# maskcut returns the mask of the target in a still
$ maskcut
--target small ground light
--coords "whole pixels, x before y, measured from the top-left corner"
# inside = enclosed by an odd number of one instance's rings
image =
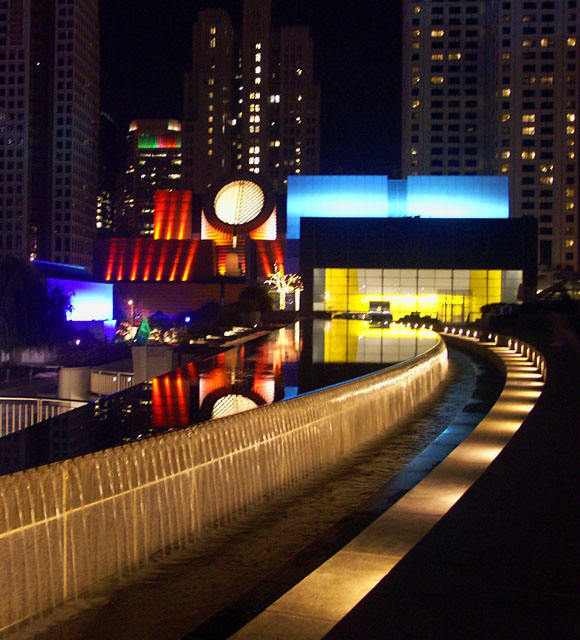
[[[75,340],[76,347],[77,346],[79,346],[81,341],[79,340],[81,339],[79,339]]]
[[[191,321],[191,317],[189,316],[185,316],[184,320],[187,324],[188,323]]]
[[[488,334],[488,340],[492,340],[492,334]]]

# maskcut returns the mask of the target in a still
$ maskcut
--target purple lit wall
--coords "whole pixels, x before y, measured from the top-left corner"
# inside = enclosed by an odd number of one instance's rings
[[[59,288],[64,294],[70,294],[70,300],[73,307],[73,310],[67,314],[67,320],[80,321],[103,320],[108,320],[113,318],[113,284],[84,281],[67,280],[54,278],[47,278],[48,283]]]

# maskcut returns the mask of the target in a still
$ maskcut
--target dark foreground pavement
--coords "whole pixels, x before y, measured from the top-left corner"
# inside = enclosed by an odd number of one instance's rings
[[[547,357],[548,377],[544,392],[520,429],[483,475],[455,506],[325,638],[332,639],[396,639],[470,638],[475,639],[580,638],[580,344],[574,335],[569,334],[562,339],[542,338],[533,340]]]

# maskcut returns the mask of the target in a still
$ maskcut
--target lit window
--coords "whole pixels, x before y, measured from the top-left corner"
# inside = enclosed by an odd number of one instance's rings
[[[420,100],[413,100],[412,103],[412,108],[417,108],[420,104]]]
[[[540,43],[542,47],[549,47],[554,46],[554,42],[555,41],[544,38],[542,39],[541,39]]]
[[[570,159],[574,159],[575,157],[575,153],[574,151],[571,151],[567,152],[567,158]]]
[[[255,56],[255,62],[261,62],[261,53],[256,53]]]
[[[215,48],[216,46],[216,38],[214,37],[210,39],[210,48]]]
[[[454,53],[449,53],[448,55],[448,59],[451,60],[460,60],[462,56],[462,54],[458,52]]]
[[[534,114],[526,114],[522,116],[522,121],[525,122],[535,122],[536,120],[536,115]]]
[[[509,60],[511,59],[511,55],[510,52],[503,52],[502,55],[502,59],[505,60]]]
[[[510,120],[511,119],[511,115],[508,113],[503,113],[501,117],[501,121],[504,122],[506,122]]]
[[[431,31],[431,37],[435,37],[440,38],[438,37],[443,37],[445,33],[445,31],[441,29],[437,30],[436,31],[435,29]]]
[[[571,139],[567,139],[566,141],[566,145],[569,147],[574,147],[575,145],[575,140]]]
[[[416,147],[412,147],[411,150],[411,155],[417,155],[418,153],[418,149]]]
[[[573,248],[575,243],[573,239],[567,239],[566,238],[565,243],[566,248]]]
[[[522,135],[534,135],[535,133],[535,127],[533,126],[522,127]]]
[[[524,41],[523,39],[522,46],[525,47],[529,47],[534,46],[534,40],[530,39],[525,39]]]
[[[208,156],[213,156],[213,149],[209,149],[208,152]]]
[[[303,72],[304,71],[300,68],[299,67],[296,71],[296,74],[299,76],[301,76]]]
[[[501,168],[501,172],[504,173],[510,172],[509,171],[510,167],[509,163],[505,163],[507,164],[502,164]]]
[[[216,33],[216,27],[214,26],[213,25],[210,29],[210,33],[211,35],[215,35]]]
[[[418,76],[413,76],[411,80],[412,84],[418,84],[420,81],[420,77]]]
[[[572,210],[576,207],[575,206],[573,202],[568,202],[570,203],[566,203],[565,208],[566,206],[566,210]]]
[[[553,76],[542,76],[541,79],[541,83],[544,84],[552,84],[554,83],[554,79]]]
[[[501,155],[502,159],[509,159],[511,155],[511,152],[508,150],[504,150]]]
[[[444,57],[442,53],[433,53],[431,56],[431,60],[434,61],[441,61],[445,58]]]
[[[566,198],[567,197],[574,197],[575,195],[575,190],[572,188],[567,188],[565,191]]]
[[[443,76],[432,76],[431,79],[431,84],[443,84],[444,82],[445,81]]]
[[[566,116],[567,121],[570,122],[575,122],[576,116],[574,113],[567,113]]]
[[[552,164],[541,164],[540,167],[541,172],[544,173],[552,173],[554,168],[554,165]]]
[[[536,152],[534,151],[523,151],[521,155],[522,159],[535,159],[536,155]]]
[[[415,37],[419,37],[421,33],[420,29],[416,29],[412,31],[412,36]]]
[[[540,178],[540,183],[542,184],[549,185],[553,185],[554,179],[554,177],[552,176],[543,176],[541,177]]]
[[[511,93],[511,89],[507,88],[502,90],[502,96],[505,97],[509,97]]]
[[[258,85],[261,84],[261,77],[256,77],[254,80],[254,84]]]
[[[261,49],[261,43],[256,43],[255,45],[255,49],[257,50]]]
[[[566,129],[566,133],[569,135],[574,135],[575,133],[575,126],[567,126]]]
[[[567,39],[567,45],[571,47],[575,47],[576,45],[576,38],[575,38],[572,37]]]
[[[261,66],[256,66],[255,68],[255,72],[256,74],[260,74],[261,72]]]
[[[420,43],[419,41],[416,41],[412,42],[412,48],[415,49],[419,49],[420,47]]]
[[[421,7],[417,5],[413,6],[413,13],[415,14],[419,14],[421,11]]]

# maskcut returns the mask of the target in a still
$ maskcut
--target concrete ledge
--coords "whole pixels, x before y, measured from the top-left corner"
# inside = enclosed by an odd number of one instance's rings
[[[324,637],[365,637],[364,633],[358,636],[330,631],[342,618],[348,614],[449,511],[482,474],[510,440],[534,406],[542,391],[544,366],[543,355],[525,343],[500,345],[503,340],[492,335],[492,340],[483,346],[472,338],[452,338],[470,350],[486,353],[506,373],[506,385],[500,397],[490,412],[470,435],[426,477],[372,524],[340,551],[280,598],[232,637],[237,639],[288,638],[312,640]]]

